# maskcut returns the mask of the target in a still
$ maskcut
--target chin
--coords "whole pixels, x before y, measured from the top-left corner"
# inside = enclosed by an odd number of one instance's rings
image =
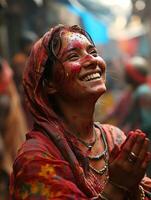
[[[107,86],[103,85],[100,87],[101,86],[94,88],[96,89],[91,90],[91,93],[90,91],[89,96],[93,97],[93,100],[94,98],[96,102],[98,99],[99,98],[106,92],[106,87]]]
[[[94,92],[99,95],[100,95],[100,96],[106,92],[106,87],[104,83],[103,85],[96,87]]]

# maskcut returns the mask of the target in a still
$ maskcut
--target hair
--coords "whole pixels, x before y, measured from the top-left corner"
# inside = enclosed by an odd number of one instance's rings
[[[61,66],[63,64],[59,61],[58,57],[60,51],[62,46],[62,37],[64,33],[65,30],[70,32],[79,33],[83,35],[95,46],[95,45],[90,35],[83,29],[80,26],[76,25],[72,26],[58,25],[53,30],[51,40],[50,40],[47,48],[45,45],[46,50],[48,54],[48,58],[45,65],[45,69],[43,74],[43,78],[48,81],[52,79],[52,66],[56,63],[54,62],[58,61],[60,62]]]

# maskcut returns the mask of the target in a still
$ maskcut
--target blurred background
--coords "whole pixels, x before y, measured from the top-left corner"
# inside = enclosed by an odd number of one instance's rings
[[[107,64],[107,91],[102,98],[98,100],[95,113],[95,119],[103,123],[110,123],[118,126],[127,134],[130,129],[137,128],[143,129],[151,139],[151,81],[150,77],[151,67],[151,0],[54,0],[0,0],[0,200],[7,199],[8,191],[8,182],[16,152],[18,148],[25,139],[25,134],[32,125],[32,118],[26,109],[24,99],[24,95],[22,87],[22,75],[28,55],[34,42],[53,26],[57,24],[65,24],[69,25],[78,24],[81,26],[90,34],[96,45],[100,54],[105,60]],[[147,175],[150,176],[151,169],[148,169]]]
[[[21,42],[21,38],[26,37],[34,37],[34,35],[40,36],[52,26],[59,23],[72,25],[73,24],[79,24],[88,31],[101,51],[104,58],[109,62],[115,60],[120,59],[128,55],[132,56],[136,54],[150,58],[151,50],[150,51],[151,35],[151,11],[150,13],[151,5],[151,0],[107,0],[109,1],[101,0],[55,0],[57,1],[49,0],[0,0],[0,54],[10,60],[14,54],[20,50]]]

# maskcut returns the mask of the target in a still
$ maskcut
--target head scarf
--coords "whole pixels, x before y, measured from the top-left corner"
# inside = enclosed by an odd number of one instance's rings
[[[125,69],[127,74],[134,82],[138,84],[142,84],[146,82],[147,82],[147,77],[149,70],[147,61],[142,57],[137,56],[132,58],[125,64]]]
[[[48,57],[48,51],[47,51],[49,43],[51,40],[55,31],[64,25],[60,25],[53,28],[49,31],[41,38],[35,43],[31,51],[24,74],[23,79],[23,84],[25,92],[27,99],[27,103],[30,110],[34,118],[35,123],[41,128],[39,129],[47,133],[47,135],[51,138],[62,154],[67,161],[69,162],[76,180],[77,184],[86,194],[91,195],[96,193],[92,186],[85,178],[83,171],[81,169],[78,161],[70,146],[69,145],[65,136],[65,128],[62,122],[53,110],[46,96],[43,91],[43,74]],[[51,67],[53,66],[48,66]]]

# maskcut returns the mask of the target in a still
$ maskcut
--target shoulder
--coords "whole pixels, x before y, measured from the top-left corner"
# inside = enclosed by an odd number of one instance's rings
[[[116,145],[120,146],[124,141],[126,138],[126,136],[122,130],[115,126],[108,124],[101,124],[97,122],[96,124],[102,128],[106,136],[107,141],[111,148],[112,148]]]
[[[22,145],[18,152],[18,153],[17,157],[21,157],[19,156],[26,154],[31,154],[32,152],[32,155],[38,154],[38,152],[44,153],[46,155],[50,155],[56,157],[61,157],[61,153],[60,152],[53,142],[46,136],[42,133],[38,131],[32,131],[26,134],[26,140]]]
[[[48,164],[59,161],[60,163],[60,165],[68,165],[68,163],[63,158],[61,153],[55,145],[48,137],[44,135],[40,132],[34,131],[30,131],[26,136],[26,141],[24,142],[19,150],[14,162],[13,167],[14,174],[15,173],[19,173],[17,172],[21,170],[20,169],[26,168],[33,166],[34,169],[40,165],[50,163]]]
[[[49,172],[47,173],[53,174],[55,171],[55,174],[63,174],[64,177],[68,176],[69,177],[71,173],[69,164],[63,157],[61,153],[52,141],[46,136],[39,132],[31,132],[27,134],[26,140],[20,149],[14,162],[13,169],[13,175],[18,177],[18,179],[23,177],[27,179],[33,177],[38,177],[40,172],[44,170],[45,173]]]

